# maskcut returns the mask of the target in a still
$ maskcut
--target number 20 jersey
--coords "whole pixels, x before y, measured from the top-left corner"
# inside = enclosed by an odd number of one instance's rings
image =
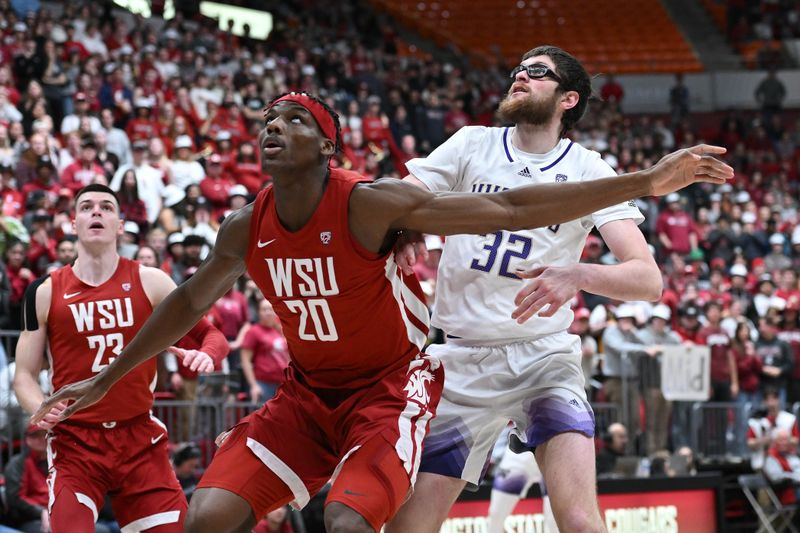
[[[541,336],[566,330],[573,321],[569,303],[561,307],[552,318],[534,316],[522,325],[511,318],[516,294],[525,284],[514,273],[516,269],[540,265],[564,266],[578,263],[590,229],[614,220],[629,219],[642,223],[643,217],[632,201],[607,208],[566,224],[515,232],[504,231],[486,235],[458,235],[447,237],[439,267],[432,323],[450,335],[471,340],[502,342]],[[527,154],[515,149],[511,142],[514,128],[491,128],[472,126],[461,129],[424,159],[413,159],[407,163],[408,170],[432,191],[491,193],[531,184],[578,182],[612,176],[616,173],[597,153],[564,138],[547,154]]]
[[[108,365],[134,337],[152,312],[152,305],[143,288],[139,273],[140,263],[120,257],[115,273],[102,285],[95,287],[83,283],[68,265],[50,273],[52,292],[47,328],[51,365],[50,375],[54,392],[66,385],[92,377]],[[148,412],[152,406],[156,372],[156,358],[150,358],[120,379],[98,403],[73,415],[70,420],[96,423],[101,422],[123,421]]]
[[[325,192],[311,219],[298,231],[289,233],[278,219],[272,185],[261,191],[255,201],[251,221],[247,263],[248,272],[280,318],[291,356],[291,365],[312,388],[358,388],[372,383],[408,363],[419,354],[427,337],[429,319],[422,292],[416,277],[401,276],[392,253],[376,254],[364,249],[350,232],[348,211],[351,191],[364,178],[355,173],[338,169],[331,169]]]

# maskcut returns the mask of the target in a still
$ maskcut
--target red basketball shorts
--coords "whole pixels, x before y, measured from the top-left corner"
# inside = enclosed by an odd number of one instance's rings
[[[330,480],[333,484],[325,504],[335,501],[345,504],[360,514],[378,531],[394,514],[407,497],[417,474],[422,443],[442,392],[444,373],[438,360],[422,357],[368,387],[350,392],[346,397],[332,402],[329,395],[312,390],[292,376],[281,386],[276,396],[258,411],[245,418],[226,435],[214,459],[199,483],[198,488],[216,487],[234,492],[249,502],[257,521],[273,509],[289,503],[300,509]]]
[[[93,531],[99,510],[103,507],[106,494],[110,494],[114,514],[123,532],[138,531],[161,526],[158,531],[182,532],[187,508],[186,499],[169,462],[166,427],[148,413],[129,421],[119,422],[113,427],[78,425],[69,422],[57,425],[48,435],[49,491],[49,505],[53,533],[84,531]]]

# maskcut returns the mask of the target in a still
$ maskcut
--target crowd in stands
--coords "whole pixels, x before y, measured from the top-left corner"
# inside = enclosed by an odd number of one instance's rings
[[[0,0],[0,293],[0,329],[18,330],[23,292],[34,279],[73,260],[76,254],[70,219],[75,193],[88,183],[105,183],[118,192],[125,223],[119,253],[165,270],[179,284],[192,275],[214,243],[221,219],[246,203],[271,179],[260,170],[257,135],[263,124],[262,108],[273,98],[290,90],[319,95],[340,113],[344,145],[333,163],[373,178],[405,176],[405,161],[428,153],[464,125],[498,125],[494,111],[507,86],[509,66],[475,69],[466,64],[398,56],[393,25],[360,0],[331,3],[297,1],[274,3],[274,31],[265,42],[221,31],[211,19],[148,20],[111,9],[111,3],[65,2],[60,12],[15,13],[6,0]],[[682,107],[688,96],[677,90],[672,116],[629,116],[619,112],[624,93],[608,90],[615,97],[593,102],[573,139],[598,152],[619,173],[647,168],[669,151],[705,140],[728,147],[727,161],[737,169],[735,182],[719,187],[696,186],[663,199],[647,198],[636,200],[647,219],[641,226],[663,270],[664,292],[658,305],[638,301],[627,305],[583,292],[575,298],[575,332],[583,337],[587,385],[593,398],[619,402],[618,379],[642,377],[641,386],[627,387],[634,405],[645,402],[645,435],[638,449],[642,453],[683,446],[685,407],[659,399],[657,347],[677,342],[711,345],[712,400],[760,405],[768,388],[787,406],[800,400],[800,227],[798,177],[800,122],[781,112],[746,113],[733,110],[701,125]],[[244,279],[215,306],[211,318],[231,343],[230,372],[244,371],[241,390],[262,402],[274,392],[276,365],[286,365],[285,347],[274,334],[274,312],[259,307],[262,297],[250,280]],[[597,263],[615,262],[597,236],[588,238],[582,260]],[[614,349],[631,351],[634,344],[643,364],[624,368],[614,362]],[[418,267],[430,294],[435,293],[435,259]],[[181,376],[174,367],[164,387],[177,394],[191,376]],[[784,36],[789,18],[766,13],[772,33]],[[639,416],[631,416],[631,440],[636,441]]]

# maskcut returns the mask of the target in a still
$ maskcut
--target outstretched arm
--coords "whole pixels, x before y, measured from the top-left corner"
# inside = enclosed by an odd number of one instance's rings
[[[401,229],[408,229],[434,234],[482,234],[504,229],[512,230],[533,228],[570,221],[603,208],[642,196],[666,194],[700,181],[720,184],[733,177],[733,168],[707,154],[724,154],[725,148],[703,145],[670,153],[648,170],[585,182],[532,185],[492,194],[454,193],[432,193],[399,180],[383,180],[356,188],[351,197],[350,206],[350,227],[361,243],[370,250],[377,251],[385,244],[386,234]]]
[[[218,298],[225,294],[245,270],[245,258],[249,234],[249,224],[252,211],[252,204],[229,216],[221,226],[217,242],[208,257],[190,279],[164,297],[134,338],[114,361],[95,377],[63,388],[43,403],[33,420],[38,421],[52,405],[60,401],[75,400],[62,414],[62,420],[77,411],[99,401],[114,384],[138,364],[163,351],[182,337],[201,319]]]

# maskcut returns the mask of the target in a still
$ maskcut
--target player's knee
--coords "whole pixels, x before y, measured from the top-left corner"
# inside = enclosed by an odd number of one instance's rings
[[[560,531],[565,531],[585,533],[605,533],[605,529],[599,514],[594,512],[578,508],[566,508],[563,512],[556,515],[556,520]]]
[[[376,530],[360,514],[343,504],[336,502],[331,502],[325,509],[324,516],[326,529],[327,533],[372,533]]]

